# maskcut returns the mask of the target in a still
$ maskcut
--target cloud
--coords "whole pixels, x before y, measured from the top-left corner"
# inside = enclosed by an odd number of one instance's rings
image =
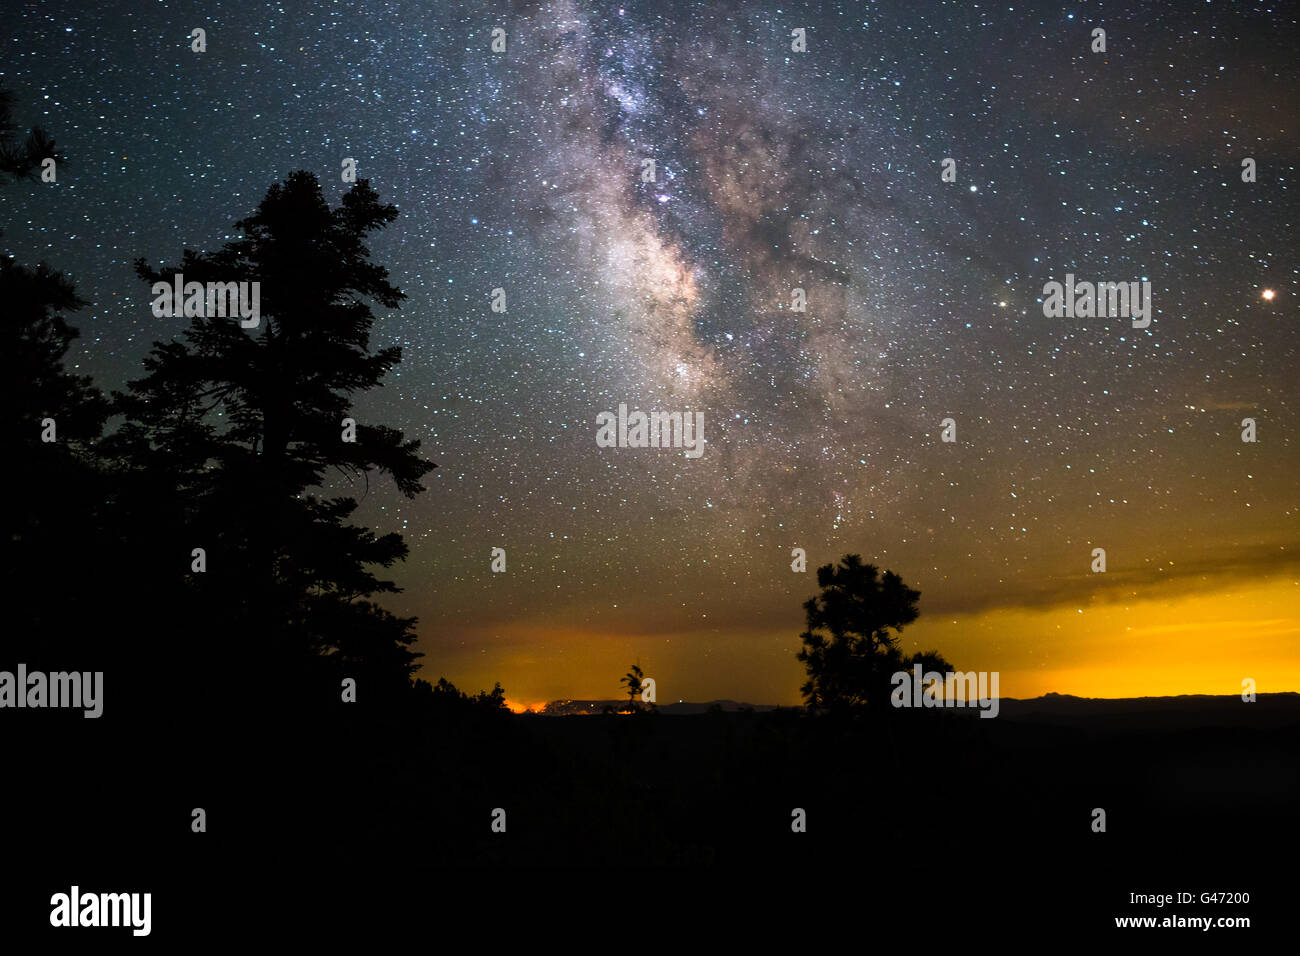
[[[1197,591],[1216,590],[1244,582],[1255,582],[1300,569],[1300,550],[1288,545],[1259,545],[1239,549],[1230,555],[1184,560],[1162,566],[1153,565],[1135,569],[1119,569],[1097,574],[1089,573],[1075,574],[999,593],[991,591],[960,593],[956,589],[924,595],[923,612],[933,615],[967,614],[996,609],[1041,609],[1054,606],[1078,607],[1097,604],[1150,599],[1157,593],[1163,597],[1174,597]]]

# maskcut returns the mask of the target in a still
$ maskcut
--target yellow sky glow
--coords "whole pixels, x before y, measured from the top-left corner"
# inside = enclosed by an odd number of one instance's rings
[[[1197,593],[1154,587],[1149,598],[1110,603],[1057,605],[1039,609],[1003,608],[953,616],[925,615],[904,633],[905,650],[937,648],[960,670],[999,671],[1001,696],[1025,698],[1052,692],[1087,697],[1110,697],[1240,693],[1243,678],[1253,678],[1259,692],[1300,691],[1300,581],[1286,575],[1253,582],[1248,580]],[[462,652],[431,654],[429,680],[443,674],[465,690],[475,691],[499,680],[516,706],[534,706],[556,698],[593,699],[620,697],[619,679],[638,658],[647,676],[656,678],[659,703],[727,698],[753,703],[796,704],[803,675],[797,660],[799,621],[789,627],[759,631],[734,629],[689,634],[612,636],[521,625],[499,634],[491,644]]]

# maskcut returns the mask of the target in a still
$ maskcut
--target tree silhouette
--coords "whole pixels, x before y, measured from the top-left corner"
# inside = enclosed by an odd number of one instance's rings
[[[630,701],[629,708],[632,713],[639,710],[635,699],[637,694],[641,693],[644,674],[638,664],[633,664],[630,671],[619,682],[626,685]]]
[[[37,171],[44,159],[53,158],[59,166],[66,162],[66,157],[57,148],[54,141],[39,127],[32,127],[21,142],[16,135],[18,127],[14,120],[14,97],[11,91],[0,87],[0,174],[6,174],[16,180],[37,180]]]
[[[910,669],[918,663],[921,667],[923,672],[949,673],[955,669],[938,650],[930,650],[915,653],[907,658],[898,657],[898,666],[903,669]]]
[[[145,281],[171,283],[177,271],[190,283],[260,281],[260,323],[247,330],[233,317],[193,316],[177,341],[156,341],[145,363],[146,375],[115,395],[116,408],[128,418],[108,446],[125,466],[149,472],[170,489],[191,544],[206,548],[209,570],[192,576],[192,586],[208,607],[226,606],[224,642],[238,634],[262,668],[281,676],[329,664],[330,670],[397,690],[408,687],[418,654],[410,650],[415,619],[395,617],[370,600],[375,594],[400,590],[370,571],[404,559],[408,550],[399,533],[378,534],[348,522],[358,504],[354,496],[328,494],[326,484],[384,474],[409,498],[424,490],[420,479],[436,466],[418,456],[419,442],[390,427],[363,423],[351,406],[356,395],[374,388],[401,357],[399,347],[371,349],[372,300],[393,309],[405,296],[387,281],[387,269],[370,261],[365,237],[397,217],[393,205],[381,205],[366,179],[355,183],[335,209],[328,208],[315,175],[300,170],[270,188],[255,214],[235,224],[245,235],[208,255],[185,249],[178,267],[155,269],[137,260],[136,271]],[[353,419],[355,441],[345,440],[344,419]]]
[[[505,701],[505,692],[498,681],[491,691],[480,691],[473,696],[461,691],[444,677],[432,685],[423,680],[415,680],[415,698],[428,704],[435,715],[458,714],[500,715],[511,713]]]
[[[0,258],[0,300],[4,305],[0,334],[0,395],[9,423],[0,436],[0,458],[21,477],[23,506],[4,509],[4,560],[11,584],[24,600],[11,610],[12,639],[31,657],[36,645],[57,641],[53,627],[79,641],[83,633],[65,625],[72,624],[64,592],[67,582],[49,572],[66,561],[70,544],[77,546],[79,558],[95,560],[90,546],[102,501],[102,482],[91,448],[107,417],[107,403],[87,377],[71,374],[64,368],[65,353],[79,333],[64,320],[63,314],[86,306],[66,278],[43,263],[32,270]]]
[[[66,353],[80,332],[66,322],[64,315],[85,308],[89,303],[77,296],[73,284],[43,261],[33,270],[20,265],[7,255],[0,258],[0,300],[5,306],[4,322],[0,328],[0,352],[4,362],[0,398],[18,428],[6,428],[1,438],[6,461],[12,461],[22,452],[32,452],[51,444],[61,450],[97,439],[107,417],[108,403],[92,385],[90,377],[69,374],[63,366]],[[26,179],[41,159],[49,156],[54,145],[37,129],[29,136],[28,145],[20,148],[13,141],[15,126],[12,119],[13,93],[0,87],[0,173],[9,173],[17,180]],[[41,420],[55,419],[57,441],[41,442]]]
[[[63,364],[68,348],[81,333],[65,321],[64,314],[84,308],[89,304],[77,296],[71,283],[60,273],[41,262],[33,271],[4,257],[0,261],[0,299],[5,305],[5,320],[0,331],[0,351],[4,353],[5,373],[1,392],[7,413],[22,425],[15,432],[6,428],[3,442],[33,450],[41,444],[42,420],[48,418],[55,420],[57,441],[51,443],[63,448],[81,446],[98,438],[108,413],[108,403],[93,386],[90,377],[68,373]]]
[[[72,546],[85,567],[98,567],[98,527],[105,494],[93,447],[106,421],[109,405],[87,376],[70,373],[65,366],[67,352],[80,333],[64,317],[89,305],[77,295],[71,282],[44,262],[28,269],[6,254],[0,257],[0,397],[7,425],[0,433],[0,457],[22,483],[21,504],[5,509],[0,546],[12,593],[22,598],[11,603],[5,644],[20,661],[86,659],[85,652],[94,644],[91,625],[100,612],[93,609],[95,587],[106,584],[110,567],[80,588],[77,602],[67,602],[67,581],[50,570],[65,565]],[[15,144],[11,92],[0,88],[0,171],[17,180],[30,179],[41,159],[53,154],[53,143],[36,129],[22,146]]]
[[[919,591],[906,587],[898,575],[887,570],[882,576],[874,565],[863,564],[859,555],[849,553],[837,566],[829,564],[818,569],[818,584],[823,593],[805,602],[806,626],[798,659],[805,664],[808,679],[800,689],[809,708],[839,711],[882,705],[888,698],[888,675],[902,659],[898,647],[898,632],[917,619]]]

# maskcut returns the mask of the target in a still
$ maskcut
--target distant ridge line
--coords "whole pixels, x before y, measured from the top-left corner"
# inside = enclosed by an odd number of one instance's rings
[[[1216,695],[1194,694],[1113,698],[1094,698],[1051,692],[1035,698],[1000,697],[1000,705],[1012,715],[1041,714],[1114,714],[1137,711],[1155,711],[1172,712],[1203,708],[1252,707],[1267,705],[1267,709],[1278,707],[1300,711],[1300,691],[1258,693],[1256,701],[1247,704],[1239,694]],[[654,709],[665,715],[684,715],[706,713],[716,708],[726,712],[752,711],[767,712],[783,708],[792,710],[796,705],[751,704],[728,699],[703,702],[680,701],[656,705]],[[548,702],[537,714],[545,716],[601,715],[607,707],[617,712],[626,710],[628,703],[627,699],[559,699]],[[644,710],[647,704],[638,704]]]

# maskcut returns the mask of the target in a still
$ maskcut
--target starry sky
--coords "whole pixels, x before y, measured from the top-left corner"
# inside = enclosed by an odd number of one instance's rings
[[[418,438],[438,467],[414,502],[382,483],[364,495],[361,520],[406,535],[411,552],[389,608],[417,616],[426,672],[474,690],[500,679],[514,704],[620,695],[618,678],[638,659],[661,699],[798,702],[801,604],[816,592],[815,567],[856,552],[921,589],[921,619],[904,633],[904,648],[937,647],[959,668],[1000,671],[1004,696],[1237,693],[1248,676],[1263,690],[1300,690],[1300,575],[1297,568],[1297,119],[1296,11],[1280,3],[677,2],[118,2],[26,2],[0,40],[0,82],[15,92],[18,122],[43,125],[70,157],[54,184],[0,191],[5,250],[64,270],[90,302],[68,362],[109,390],[136,376],[151,342],[177,334],[176,320],[156,319],[130,262],[219,248],[272,184],[297,169],[316,171],[337,203],[345,156],[400,215],[370,246],[408,298],[397,311],[379,308],[374,343],[401,345],[403,364],[356,409]],[[1043,285],[1070,272],[1087,281],[1151,281],[1154,311],[1149,329],[1120,318],[1044,318]],[[706,452],[596,447],[597,414],[629,409],[703,412]],[[807,549],[809,573],[790,570],[794,547]],[[1258,442],[1241,442],[1242,418],[1257,419]],[[506,549],[507,572],[491,573],[491,548]],[[207,53],[190,51],[192,28],[207,31]],[[1107,573],[1090,571],[1095,547],[1106,548]],[[1107,30],[1107,53],[1091,52],[1094,28]],[[951,417],[958,441],[940,442],[941,420]],[[493,27],[506,30],[506,52],[491,51]],[[1245,157],[1257,161],[1257,182],[1241,181]],[[791,50],[793,29],[806,30],[807,52]],[[491,311],[494,288],[506,289],[506,312]],[[793,288],[806,290],[807,311],[791,309]],[[944,159],[956,160],[956,182],[941,181]]]

